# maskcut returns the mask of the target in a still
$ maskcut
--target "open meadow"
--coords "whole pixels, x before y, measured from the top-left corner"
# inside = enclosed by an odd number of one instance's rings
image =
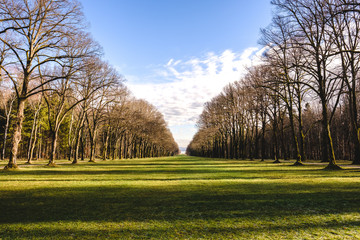
[[[53,168],[43,166],[47,162],[36,162],[32,165],[22,165],[19,171],[0,171],[0,239],[185,239],[360,239],[360,169],[346,163],[343,171],[324,171],[324,165],[312,164],[301,167],[291,166],[291,161],[274,165],[270,162],[198,158],[185,156],[163,158],[100,161],[95,163],[81,162],[75,166],[66,161],[58,161],[58,166]],[[5,166],[6,162],[0,162],[1,169]]]

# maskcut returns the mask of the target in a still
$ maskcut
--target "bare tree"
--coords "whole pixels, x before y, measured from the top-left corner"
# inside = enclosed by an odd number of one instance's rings
[[[88,95],[82,95],[81,92],[76,92],[75,89],[81,89],[81,87],[76,87],[83,84],[80,73],[87,67],[93,67],[93,60],[101,62],[101,61],[97,56],[99,52],[97,44],[90,38],[83,34],[77,37],[77,41],[68,44],[66,50],[65,50],[70,57],[62,67],[56,68],[49,73],[43,74],[42,72],[40,76],[42,82],[46,82],[42,87],[44,99],[48,109],[48,118],[49,128],[52,140],[50,158],[48,165],[50,166],[54,165],[58,135],[61,125],[68,113],[78,105],[89,98],[92,94],[99,90],[99,86],[94,85],[93,88]],[[49,82],[48,79],[55,79]]]
[[[95,106],[100,104],[101,108],[107,105],[111,98],[106,100],[105,90],[109,90],[115,88],[123,79],[117,72],[106,63],[97,58],[89,59],[89,61],[81,72],[79,85],[77,83],[77,94],[81,100],[79,111],[78,123],[74,133],[74,155],[73,164],[77,164],[78,151],[82,129],[83,129],[87,120],[89,129],[90,128],[89,134],[93,145],[96,138],[97,125],[103,114],[101,110],[97,116],[94,111],[95,116],[95,126],[93,122],[91,123],[87,112],[96,108]],[[109,97],[112,94],[108,94]]]
[[[328,169],[340,169],[336,163],[333,143],[331,135],[330,124],[337,105],[339,101],[343,85],[338,76],[334,73],[331,65],[335,59],[332,55],[332,51],[334,44],[331,36],[327,31],[328,27],[327,22],[329,18],[329,13],[324,0],[298,0],[294,1],[286,0],[273,0],[272,2],[278,9],[278,14],[286,18],[286,22],[293,25],[297,42],[296,44],[298,48],[302,48],[304,54],[302,67],[310,80],[306,85],[317,95],[320,100],[322,111],[322,128],[323,133],[322,160],[329,162]]]
[[[292,134],[292,139],[296,152],[296,160],[295,165],[302,165],[302,160],[305,156],[303,149],[304,135],[302,131],[301,112],[301,107],[304,93],[303,89],[302,78],[303,72],[297,63],[299,55],[298,53],[299,49],[294,42],[295,36],[293,33],[292,25],[285,22],[286,18],[279,16],[275,16],[271,25],[267,28],[262,30],[262,36],[261,43],[269,48],[266,54],[266,60],[269,68],[278,70],[278,76],[270,79],[268,83],[263,87],[268,87],[275,94],[279,96],[286,107],[289,118],[290,126]],[[300,132],[300,145],[295,126],[295,106],[297,106],[298,114],[298,120]]]
[[[266,153],[266,137],[267,125],[270,119],[268,114],[271,102],[270,99],[270,92],[269,94],[270,89],[264,86],[264,81],[266,81],[268,72],[268,67],[264,65],[255,66],[249,70],[248,74],[246,75],[244,80],[244,84],[248,86],[249,89],[253,89],[252,94],[254,104],[252,105],[255,109],[259,116],[259,120],[257,120],[261,122],[261,160],[264,161],[267,156]]]
[[[116,101],[118,94],[122,95],[122,91],[119,88],[122,78],[121,76],[117,74],[115,70],[104,64],[100,72],[99,78],[101,78],[101,88],[96,92],[89,97],[89,110],[85,114],[85,118],[87,123],[90,141],[90,157],[89,161],[93,163],[95,158],[96,142],[100,125],[106,121],[106,107],[110,104]]]
[[[41,1],[34,0],[6,1],[0,1],[0,20],[3,30],[1,29],[0,42],[8,47],[12,57],[7,58],[4,64],[0,66],[2,70],[13,83],[15,89],[17,100],[17,114],[15,118],[14,131],[9,162],[5,169],[18,167],[16,161],[19,143],[21,139],[22,124],[24,117],[24,111],[26,99],[31,96],[43,91],[42,86],[58,78],[53,79],[51,78],[44,82],[39,82],[31,87],[30,83],[38,78],[39,72],[47,67],[50,68],[56,65],[62,65],[63,61],[69,57],[64,50],[66,46],[71,40],[73,35],[81,31],[82,25],[82,14],[80,10],[80,5],[75,0]],[[13,72],[14,69],[21,69],[21,75],[15,76]],[[11,36],[10,40],[4,35],[5,33]]]

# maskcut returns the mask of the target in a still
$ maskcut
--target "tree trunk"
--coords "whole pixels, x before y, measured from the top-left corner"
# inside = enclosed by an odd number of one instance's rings
[[[14,131],[12,139],[12,143],[9,161],[7,165],[6,165],[4,169],[13,169],[18,168],[17,163],[17,157],[19,144],[21,140],[22,126],[24,118],[24,112],[26,100],[27,99],[19,97],[18,101],[17,114],[14,126]]]
[[[96,137],[97,133],[96,128],[92,134],[92,137],[90,137],[90,157],[89,162],[95,162],[95,158],[96,142]],[[96,126],[97,125],[94,125],[94,129]]]
[[[276,130],[277,131],[275,127],[273,129],[273,136],[274,144],[273,148],[274,162],[272,163],[280,163],[279,158],[279,153],[278,138],[277,134]]]
[[[257,159],[259,158],[259,141],[258,126],[258,115],[256,112],[255,122],[256,126],[255,124],[255,147],[254,158]]]
[[[75,142],[73,152],[74,150],[74,156],[72,164],[77,164],[78,162],[79,143],[80,142],[81,132],[84,126],[84,116],[85,112],[81,113],[81,115],[79,121],[78,127],[75,134]]]
[[[9,108],[7,113],[6,114],[6,122],[4,132],[4,136],[2,152],[1,156],[1,160],[3,160],[5,159],[6,145],[8,131],[10,122],[10,118],[13,105],[13,104],[15,100],[15,96],[10,102]]]
[[[34,145],[35,145],[37,129],[38,125],[38,115],[40,111],[41,107],[41,103],[40,102],[38,109],[36,109],[34,116],[33,123],[31,131],[31,133],[28,146],[27,157],[27,164],[31,164],[32,156],[32,150]]]
[[[40,137],[38,141],[37,155],[37,159],[38,161],[41,157],[42,142],[42,140]],[[40,136],[41,130],[41,124],[38,131],[38,135]]]
[[[323,101],[322,104],[322,114],[323,118],[322,120],[323,134],[323,138],[322,159],[323,162],[329,162],[328,166],[325,168],[331,170],[337,170],[342,168],[336,164],[335,156],[332,139],[331,135],[330,126],[328,121],[328,117],[327,108],[325,101]]]
[[[79,145],[80,138],[79,134],[80,136],[80,130],[78,134],[77,134],[74,146],[74,155],[72,164],[76,164],[78,163],[78,159]]]
[[[85,153],[86,139],[84,136],[84,127],[86,126],[84,126],[81,131],[80,143],[81,149],[81,161],[84,161],[85,157]]]
[[[57,142],[58,132],[56,129],[53,133],[52,131],[51,137],[52,135],[52,139],[51,148],[50,157],[49,164],[48,162],[47,166],[55,166],[55,160],[56,154]]]
[[[265,138],[266,124],[265,119],[263,116],[262,123],[262,133],[261,148],[261,161],[265,161]]]
[[[354,156],[352,164],[360,165],[360,128],[356,128],[358,129],[354,129],[353,135],[354,150]]]
[[[73,112],[75,111],[71,111],[71,118],[69,130],[68,137],[68,160],[71,161],[72,151],[72,142],[71,137],[73,125]]]
[[[279,157],[280,156],[285,160],[289,160],[290,156],[289,157],[290,153],[287,150],[285,145],[284,128],[284,119],[281,113],[279,115],[280,120],[279,118],[281,125],[281,130],[280,134],[281,133],[280,137],[281,145],[281,156],[279,153]]]
[[[296,152],[296,163],[295,161],[294,165],[303,165],[299,146],[297,137],[294,124],[294,118],[292,110],[292,106],[290,103],[290,107],[288,109],[289,113],[289,117],[291,129],[293,138],[293,142]]]
[[[104,162],[107,158],[108,145],[109,141],[110,129],[110,124],[107,129],[105,143],[104,142],[103,157]]]
[[[299,141],[300,147],[299,145],[300,150],[301,158],[302,161],[306,161],[305,146],[305,136],[303,128],[303,124],[302,115],[301,107],[300,105],[299,112],[299,117],[298,121],[299,127],[299,134],[300,138]]]
[[[34,151],[36,145],[37,137],[38,133],[39,123],[37,123],[35,128],[35,132],[32,146],[31,147],[29,155],[28,162],[32,160]]]
[[[274,112],[273,129],[273,135],[274,147],[273,152],[274,150],[274,162],[272,163],[280,163],[279,158],[279,153],[278,138],[277,131],[278,127],[277,120],[277,116],[276,112],[277,110],[275,106]]]
[[[89,162],[95,162],[93,158],[94,152],[94,141],[90,141],[90,151]]]
[[[350,118],[352,134],[352,141],[351,141],[354,145],[354,153],[353,151],[354,156],[352,164],[360,165],[360,129],[358,126],[357,120],[358,116],[357,111],[356,94],[351,92],[350,95],[351,95],[350,100],[349,107],[350,105]]]

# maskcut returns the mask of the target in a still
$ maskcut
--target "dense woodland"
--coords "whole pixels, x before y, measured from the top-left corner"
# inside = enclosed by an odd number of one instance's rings
[[[74,0],[0,0],[0,119],[1,159],[10,158],[6,168],[17,168],[17,158],[25,159],[29,164],[35,159],[49,159],[49,165],[54,165],[56,159],[65,158],[75,163],[85,159],[91,161],[98,159],[136,158],[174,155],[180,151],[162,115],[156,108],[145,101],[133,98],[124,84],[124,79],[107,63],[102,58],[101,48],[86,31],[86,27],[80,4]]]
[[[354,164],[360,164],[359,86],[360,50],[360,3],[356,0],[273,0],[274,11],[272,23],[266,28],[261,30],[262,35],[260,42],[264,47],[265,51],[262,57],[262,64],[249,68],[248,73],[240,80],[225,87],[221,93],[206,104],[198,123],[198,131],[187,149],[189,155],[227,158],[274,159],[275,163],[282,159],[296,159],[295,165],[301,165],[306,159],[320,159],[325,162],[330,162],[327,168],[338,169],[335,158],[352,160]]]

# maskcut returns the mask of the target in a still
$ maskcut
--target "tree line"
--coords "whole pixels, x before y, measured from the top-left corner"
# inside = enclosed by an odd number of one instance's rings
[[[360,164],[360,124],[358,111],[359,105],[360,33],[360,3],[356,0],[271,0],[274,10],[272,22],[267,28],[261,29],[261,38],[259,42],[264,46],[265,51],[262,57],[262,64],[249,68],[247,73],[242,79],[225,87],[221,93],[206,104],[198,122],[198,131],[187,148],[187,153],[191,155],[228,158],[258,158],[263,159],[272,158],[276,163],[281,159],[296,159],[295,165],[302,165],[306,159],[320,159],[328,164],[327,169],[339,169],[335,158],[352,160],[354,164]]]
[[[35,159],[49,159],[49,166],[54,165],[57,158],[66,158],[75,163],[86,158],[93,162],[97,158],[103,159],[152,157],[173,155],[179,152],[178,147],[161,113],[148,102],[134,98],[124,84],[124,79],[116,70],[103,60],[101,46],[95,42],[86,30],[86,26],[80,4],[74,0],[0,0],[0,113],[1,159],[9,158],[6,169],[17,168],[17,157],[26,159],[29,164]]]

